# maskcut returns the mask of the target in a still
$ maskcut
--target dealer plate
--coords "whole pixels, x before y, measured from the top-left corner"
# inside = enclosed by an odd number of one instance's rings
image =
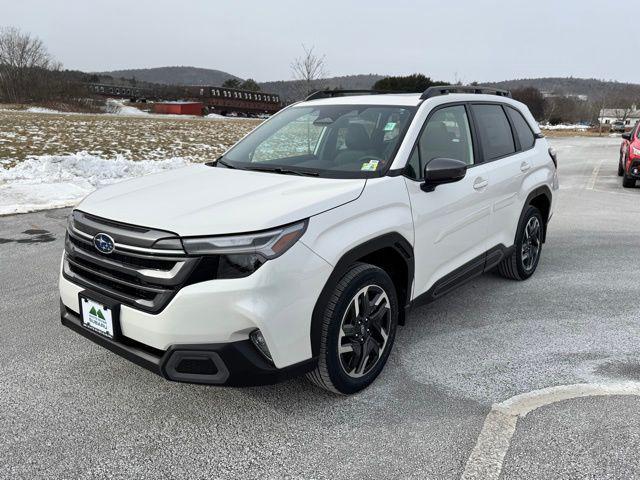
[[[85,297],[80,297],[82,317],[82,325],[87,328],[100,334],[113,339],[114,335],[113,318],[113,311],[109,308],[100,303]]]

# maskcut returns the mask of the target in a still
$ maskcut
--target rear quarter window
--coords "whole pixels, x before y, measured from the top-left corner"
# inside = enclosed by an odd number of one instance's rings
[[[502,106],[489,104],[485,105],[481,104],[471,105],[478,128],[485,160],[488,161],[509,155],[515,153],[516,149],[510,125]]]
[[[520,144],[522,150],[527,150],[533,147],[535,142],[535,137],[528,123],[520,112],[513,108],[507,106],[507,110],[517,135],[519,140]]]

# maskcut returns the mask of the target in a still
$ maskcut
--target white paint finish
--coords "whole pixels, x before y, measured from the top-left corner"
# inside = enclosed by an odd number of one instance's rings
[[[434,243],[437,244],[441,242],[448,237],[456,233],[477,222],[480,222],[491,214],[491,208],[487,205],[475,211],[469,215],[463,218],[459,221],[451,224],[438,235]]]
[[[423,192],[420,187],[421,182],[405,179],[410,198],[415,232],[415,246],[414,251],[415,263],[414,297],[424,293],[440,278],[487,251],[487,239],[491,214],[491,202],[486,189],[476,190],[473,186],[476,181],[487,177],[488,165],[478,165],[468,170],[465,178],[458,182],[438,186],[433,192]]]
[[[278,259],[266,263],[252,275],[241,279],[208,281],[190,285],[181,289],[165,309],[157,314],[149,314],[122,304],[120,318],[122,333],[127,337],[163,351],[173,344],[222,343],[247,339],[250,331],[259,327],[264,335],[277,367],[281,368],[311,358],[311,346],[309,340],[310,322],[315,303],[332,270],[331,266],[311,251],[303,243],[299,242]],[[62,302],[73,311],[78,312],[78,292],[84,289],[59,276],[59,285]]]
[[[521,394],[494,405],[487,416],[475,446],[465,466],[461,480],[497,480],[500,476],[502,470],[503,462],[516,429],[518,419],[541,407],[564,401],[580,398],[598,396],[627,395],[640,396],[640,382],[624,382],[612,384],[603,383],[566,385],[551,387]]]
[[[407,93],[405,94],[364,95],[340,96],[300,102],[296,104],[296,107],[313,107],[327,105],[362,105],[415,106],[419,104],[421,94],[417,93]]]
[[[391,232],[400,233],[412,246],[414,242],[414,233],[409,200],[403,177],[383,177],[368,180],[361,196],[355,201],[312,217],[302,240],[306,245],[332,265],[336,264],[345,253],[364,242]]]
[[[556,170],[548,153],[549,146],[546,139],[538,139],[534,148],[509,157],[491,162],[490,181],[489,191],[492,197],[493,207],[493,212],[490,230],[489,246],[501,244],[508,247],[514,243],[517,228],[521,214],[530,193],[538,187],[546,186],[554,193],[557,189],[557,181],[554,185],[554,178]],[[522,163],[526,164],[531,167],[522,172]],[[553,203],[550,211],[553,212]]]
[[[362,179],[331,179],[238,170],[195,165],[170,172],[146,176],[103,188],[90,195],[79,205],[78,209],[97,216],[130,224],[156,228],[173,232],[183,236],[216,235],[257,231],[279,226],[297,221],[349,202],[357,198],[361,193],[366,181]]]

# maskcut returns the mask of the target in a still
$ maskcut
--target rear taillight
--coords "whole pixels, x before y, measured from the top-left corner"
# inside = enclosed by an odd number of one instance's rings
[[[557,160],[557,152],[555,148],[551,147],[548,150],[548,152],[556,168],[557,168],[558,165]]]

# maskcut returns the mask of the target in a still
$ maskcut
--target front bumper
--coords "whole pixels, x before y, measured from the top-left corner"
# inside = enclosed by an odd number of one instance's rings
[[[276,383],[301,375],[312,370],[315,366],[316,360],[312,358],[284,368],[279,369],[267,362],[257,351],[249,340],[215,344],[173,345],[164,352],[143,345],[124,337],[114,340],[95,333],[83,327],[77,314],[66,307],[61,300],[60,304],[62,324],[97,344],[146,369],[171,381],[238,387],[265,385]]]
[[[310,334],[311,319],[315,303],[332,270],[329,264],[316,255],[299,241],[280,258],[267,262],[253,274],[242,279],[204,281],[181,288],[161,312],[154,314],[120,304],[119,325],[123,337],[154,351],[167,351],[175,345],[226,344],[248,341],[250,333],[259,328],[266,341],[275,366],[280,369],[302,362],[312,357]],[[63,259],[59,281],[61,301],[69,311],[79,315],[78,296],[85,288],[74,283],[65,277]],[[97,290],[86,288],[97,293],[103,293]]]

